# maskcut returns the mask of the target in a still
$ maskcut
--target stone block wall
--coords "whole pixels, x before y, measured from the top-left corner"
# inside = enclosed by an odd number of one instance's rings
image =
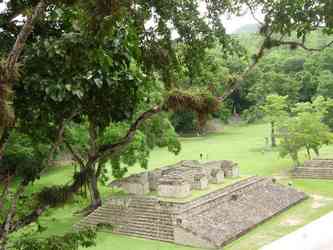
[[[113,187],[117,187],[121,188],[130,194],[142,195],[146,194],[150,192],[150,185],[149,181],[148,172],[144,172],[142,173],[130,176],[121,180],[117,180],[113,182],[109,185]]]
[[[213,170],[211,176],[211,182],[214,184],[219,184],[223,182],[224,180],[224,175],[225,175],[223,170]]]
[[[129,194],[144,195],[150,192],[149,185],[149,183],[148,182],[144,183],[136,182],[124,182],[123,184],[122,182],[121,188],[123,189]]]
[[[191,193],[191,186],[188,182],[184,181],[182,182],[161,182],[158,186],[158,195],[161,197],[166,197],[183,198],[188,197]]]
[[[194,176],[193,189],[198,190],[203,190],[207,188],[208,188],[208,177],[206,176],[196,176],[195,178]]]

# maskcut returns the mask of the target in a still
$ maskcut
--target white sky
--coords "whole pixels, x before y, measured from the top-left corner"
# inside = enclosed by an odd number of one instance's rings
[[[230,17],[224,16],[222,18],[224,26],[226,29],[227,33],[231,33],[238,29],[239,28],[247,24],[253,24],[257,23],[249,11],[245,12],[241,17],[233,16]],[[5,6],[5,4],[2,2],[7,2],[9,0],[0,0],[2,3],[0,3],[0,12],[4,10]],[[203,15],[205,12],[205,8],[204,4],[200,4],[199,10]],[[262,18],[262,15],[260,13],[256,13],[256,17],[260,19]]]
[[[241,27],[248,24],[258,24],[258,22],[254,19],[249,11],[247,12],[241,16],[237,17],[239,16],[225,17],[227,16],[222,17],[223,24],[226,29],[227,33],[231,33],[235,31]],[[259,14],[255,17],[260,19],[261,15]]]

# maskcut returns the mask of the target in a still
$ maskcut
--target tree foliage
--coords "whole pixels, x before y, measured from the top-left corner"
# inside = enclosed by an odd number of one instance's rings
[[[20,239],[14,242],[13,247],[18,250],[75,250],[80,248],[78,247],[88,248],[95,245],[96,231],[90,229],[86,229],[80,231],[67,233],[62,236],[52,236],[48,238],[39,238],[28,236],[23,237]]]
[[[280,144],[279,147],[280,155],[283,157],[290,155],[296,165],[299,165],[299,152],[302,150],[306,150],[309,159],[311,159],[311,151],[317,155],[319,155],[319,151],[322,146],[331,143],[333,138],[327,125],[322,122],[323,117],[326,112],[328,107],[333,104],[331,100],[326,100],[322,97],[318,97],[311,103],[301,103],[297,104],[293,111],[295,115],[282,120],[278,127],[278,136]]]

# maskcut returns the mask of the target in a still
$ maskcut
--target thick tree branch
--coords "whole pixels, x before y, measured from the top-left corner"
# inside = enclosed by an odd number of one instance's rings
[[[84,161],[80,155],[78,154],[67,140],[64,140],[64,142],[66,146],[74,158],[79,164],[81,169],[84,169],[85,168],[85,164]]]
[[[137,131],[142,124],[156,114],[160,113],[163,109],[162,106],[156,106],[141,114],[131,126],[128,131],[126,135],[116,143],[112,144],[105,144],[99,147],[98,153],[94,160],[96,161],[98,159],[106,155],[109,155],[120,151],[126,146],[131,143]]]
[[[80,153],[75,152],[75,151],[71,144],[66,140],[64,141],[67,148],[77,162],[78,164],[79,162],[81,168],[82,170],[85,166],[83,158],[78,154]]]
[[[57,133],[56,139],[52,146],[47,158],[47,165],[50,165],[53,157],[56,152],[60,146],[63,142],[64,138],[63,139],[66,126],[75,116],[79,114],[79,112],[78,111],[74,111],[67,119],[62,119],[58,128]]]
[[[241,83],[246,77],[249,73],[253,71],[253,70],[259,62],[264,55],[265,51],[265,49],[264,42],[255,56],[255,60],[250,64],[242,74],[235,79],[233,81],[230,88],[226,91],[225,92],[222,96],[218,98],[220,102],[222,102],[226,100],[228,98],[237,90],[240,88]]]
[[[24,49],[26,43],[33,30],[34,25],[37,20],[42,16],[46,8],[46,4],[44,0],[40,0],[34,9],[33,13],[27,17],[25,22],[21,30],[16,39],[15,43],[12,48],[4,64],[0,66],[0,138],[7,127],[13,126],[15,120],[15,116],[12,107],[13,91],[13,87],[14,81],[17,77],[17,71],[16,67],[20,57]]]
[[[5,71],[10,75],[7,75],[7,79],[13,79],[13,75],[12,74],[15,70],[15,66],[19,59],[20,55],[21,55],[24,48],[27,40],[31,33],[32,33],[35,22],[42,16],[45,10],[46,6],[45,0],[41,0],[34,9],[33,14],[27,17],[26,21],[17,37],[16,41],[7,59],[5,66]]]

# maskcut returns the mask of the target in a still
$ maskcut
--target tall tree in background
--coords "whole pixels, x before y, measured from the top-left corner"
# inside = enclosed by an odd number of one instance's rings
[[[288,96],[280,96],[275,94],[273,95],[268,95],[266,99],[266,101],[262,108],[266,117],[270,123],[271,127],[271,144],[272,148],[277,146],[276,139],[276,128],[278,124],[277,123],[284,119],[288,116],[287,109],[288,108],[287,101]]]

